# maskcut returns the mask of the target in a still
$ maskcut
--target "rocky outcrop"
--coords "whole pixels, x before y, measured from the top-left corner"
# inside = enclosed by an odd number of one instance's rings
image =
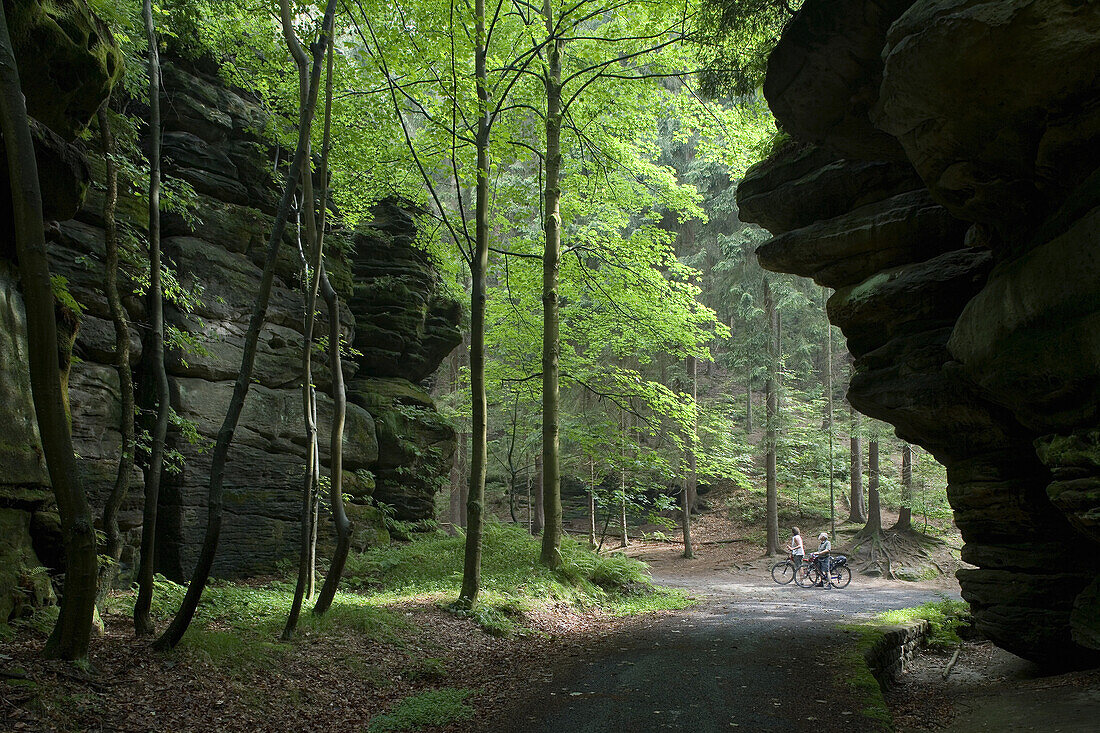
[[[170,59],[164,63],[164,150],[167,173],[191,185],[198,196],[189,213],[164,216],[163,251],[178,281],[178,294],[166,308],[166,322],[177,332],[167,359],[174,417],[168,438],[171,468],[165,477],[158,526],[158,571],[176,579],[189,575],[205,529],[210,452],[232,391],[280,183],[278,172],[288,156],[276,154],[262,133],[270,121],[257,101],[188,63]],[[455,434],[416,383],[429,376],[459,341],[460,305],[446,293],[430,260],[414,248],[415,220],[408,203],[389,201],[376,206],[374,219],[356,231],[336,230],[325,240],[331,252],[328,268],[345,302],[341,324],[345,340],[358,350],[344,360],[349,399],[342,457],[354,518],[378,524],[382,514],[368,504],[374,496],[395,508],[396,518],[411,521],[434,517],[434,491],[449,472]],[[303,295],[295,232],[290,232],[278,266],[267,319],[260,339],[253,384],[230,451],[225,478],[225,516],[215,574],[233,575],[271,570],[278,559],[295,555],[305,448],[302,433],[300,367],[303,332]],[[45,193],[57,222],[47,227],[53,267],[83,310],[69,385],[74,439],[80,473],[93,506],[100,506],[114,481],[120,445],[118,383],[113,366],[114,334],[102,288],[104,248],[101,187],[76,178],[103,179],[101,157],[60,141],[71,167],[58,183],[69,194]],[[39,455],[27,374],[21,300],[11,262],[0,257],[0,416],[16,429],[0,441],[0,513],[12,508],[20,517],[0,516],[4,526],[19,524],[27,540],[11,551],[22,553],[32,540],[50,549],[49,484]],[[128,539],[122,563],[132,565],[141,530],[142,473],[135,469],[119,522]],[[323,471],[328,468],[332,378],[325,358],[314,359]],[[118,206],[121,225],[140,243],[148,226],[143,204],[123,190]],[[386,537],[384,528],[356,526],[357,545],[366,546]],[[136,324],[143,323],[143,303],[135,296],[124,302]],[[131,344],[131,362],[139,364],[140,346],[136,333]],[[71,111],[83,97],[74,91],[63,107]],[[328,334],[323,311],[317,334]]]
[[[1100,653],[1100,578],[1084,558],[1100,552],[1100,295],[1100,170],[1100,76],[1100,7],[1068,0],[900,0],[808,0],[786,29],[770,61],[764,89],[778,121],[795,141],[749,172],[737,193],[742,217],[762,224],[777,235],[757,251],[765,268],[805,275],[836,289],[828,304],[829,317],[845,332],[855,363],[848,398],[859,411],[895,424],[899,436],[928,448],[948,468],[948,496],[965,541],[963,559],[978,567],[958,573],[978,627],[1002,647],[1032,659],[1061,664]]]

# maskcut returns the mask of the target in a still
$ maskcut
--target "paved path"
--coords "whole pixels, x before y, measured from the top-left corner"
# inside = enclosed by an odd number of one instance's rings
[[[597,658],[579,659],[555,671],[527,701],[527,707],[501,722],[486,722],[491,730],[548,733],[583,733],[663,731],[812,731],[816,733],[869,730],[849,687],[830,676],[828,664],[853,638],[837,625],[889,609],[908,607],[941,598],[934,589],[906,584],[869,582],[857,577],[846,590],[801,589],[794,585],[776,586],[763,570],[688,577],[656,571],[654,579],[660,584],[685,588],[702,601],[695,608],[665,617],[637,632],[610,637],[604,651]]]

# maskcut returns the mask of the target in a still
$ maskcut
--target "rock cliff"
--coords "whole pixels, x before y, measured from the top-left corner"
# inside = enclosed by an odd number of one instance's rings
[[[198,197],[192,216],[165,215],[162,247],[189,302],[168,304],[165,320],[194,342],[173,347],[167,361],[175,420],[168,439],[175,467],[165,478],[158,531],[158,570],[177,579],[190,573],[205,525],[209,451],[224,415],[235,376],[286,155],[276,153],[262,133],[271,122],[256,100],[187,62],[169,59],[164,66],[164,151],[167,173],[192,185]],[[344,361],[349,399],[344,449],[345,489],[365,517],[368,498],[394,506],[398,519],[415,520],[434,517],[434,492],[447,475],[455,446],[454,432],[417,383],[430,375],[459,341],[460,305],[446,292],[429,258],[412,246],[416,231],[410,204],[387,200],[374,208],[374,220],[356,231],[336,230],[326,241],[333,253],[328,264],[345,303],[342,328],[356,355]],[[44,185],[52,266],[83,310],[69,380],[74,439],[80,471],[93,506],[100,506],[113,481],[120,441],[117,375],[112,367],[113,331],[103,291],[102,162],[98,152],[72,140],[93,114],[111,82],[105,63],[103,73],[67,94],[61,114],[27,98],[42,134],[68,165]],[[304,460],[300,389],[303,299],[296,235],[291,231],[283,250],[257,357],[255,377],[229,457],[225,482],[226,514],[215,574],[229,575],[263,571],[297,552],[300,489]],[[0,516],[5,536],[20,537],[4,555],[25,557],[24,565],[58,566],[60,556],[47,478],[38,445],[26,365],[25,330],[10,232],[1,232],[0,255],[0,420],[11,427],[0,440]],[[120,521],[130,540],[122,562],[131,564],[141,529],[142,474],[136,468]],[[313,362],[319,394],[322,460],[327,469],[331,382],[326,359]],[[121,222],[141,239],[148,224],[140,200],[123,190],[118,207]],[[143,322],[143,304],[137,297],[123,299],[138,329]],[[136,334],[131,347],[132,363],[139,363],[140,347]],[[8,202],[6,177],[0,176],[4,205]],[[327,333],[323,315],[317,333]]]
[[[757,250],[765,268],[804,275],[836,290],[828,302],[829,319],[846,334],[855,365],[848,398],[859,411],[894,424],[900,437],[928,448],[947,468],[950,500],[965,541],[963,559],[978,567],[959,572],[963,595],[972,604],[979,627],[999,645],[1028,658],[1057,664],[1100,657],[1100,577],[1089,559],[1100,551],[1100,189],[1100,5],[1066,0],[808,0],[789,24],[769,62],[764,91],[780,126],[794,138],[748,173],[737,194],[742,218],[760,223],[776,235]]]

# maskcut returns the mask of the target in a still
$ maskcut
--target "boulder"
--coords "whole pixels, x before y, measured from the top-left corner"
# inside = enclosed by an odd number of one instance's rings
[[[960,315],[949,342],[949,350],[961,364],[966,376],[980,386],[993,400],[1009,408],[1022,423],[1041,433],[1066,431],[1100,422],[1100,223],[1100,206],[1081,217],[1063,234],[995,267],[982,291],[969,302]]]
[[[750,168],[737,188],[737,200],[740,218],[744,221],[757,223],[775,235],[842,215],[862,206],[918,189],[922,184],[909,164],[890,161],[856,161],[844,160],[818,146],[793,144],[784,146],[766,160]]]
[[[780,127],[798,140],[825,146],[842,157],[858,160],[904,160],[904,154],[897,140],[872,124],[869,114],[878,99],[882,73],[881,51],[889,27],[914,0],[807,0],[785,28],[768,62],[763,91]]]
[[[830,321],[841,328],[848,341],[849,351],[857,357],[881,346],[895,336],[952,327],[965,304],[981,289],[992,266],[992,256],[988,251],[954,250],[924,262],[880,271],[859,284],[840,288],[827,301],[827,310]]]
[[[756,252],[762,266],[769,270],[792,273],[812,278],[818,283],[827,287],[838,288],[858,283],[885,269],[911,263],[921,262],[962,246],[966,225],[950,216],[944,208],[933,201],[926,191],[913,191],[860,207],[848,213],[782,234],[762,244]]]
[[[1100,77],[1100,6],[1073,0],[918,0],[891,26],[881,49],[885,66],[872,117],[879,128],[895,136],[937,200],[958,217],[995,226],[1014,242],[1053,210],[1067,194],[1097,167],[1096,151],[1100,141]]]

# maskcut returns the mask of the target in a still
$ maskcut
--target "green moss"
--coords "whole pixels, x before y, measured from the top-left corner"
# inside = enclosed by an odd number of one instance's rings
[[[464,702],[475,691],[468,689],[445,688],[422,693],[405,699],[388,712],[374,718],[368,728],[368,733],[384,733],[404,731],[414,731],[426,726],[441,726],[472,719],[476,711]]]
[[[928,621],[930,628],[926,644],[933,647],[950,647],[962,643],[957,631],[970,625],[972,621],[970,607],[966,602],[957,600],[945,600],[938,602],[930,602],[917,607],[887,611],[876,616],[876,621],[883,624],[898,626],[903,625],[910,625],[920,620]]]
[[[847,683],[852,690],[860,707],[859,713],[864,720],[862,725],[854,726],[854,729],[873,731],[893,731],[893,718],[885,702],[880,685],[872,673],[866,662],[866,653],[883,638],[884,630],[875,626],[847,625],[840,627],[856,636],[856,643],[844,649],[838,654],[834,668],[840,679]]]

